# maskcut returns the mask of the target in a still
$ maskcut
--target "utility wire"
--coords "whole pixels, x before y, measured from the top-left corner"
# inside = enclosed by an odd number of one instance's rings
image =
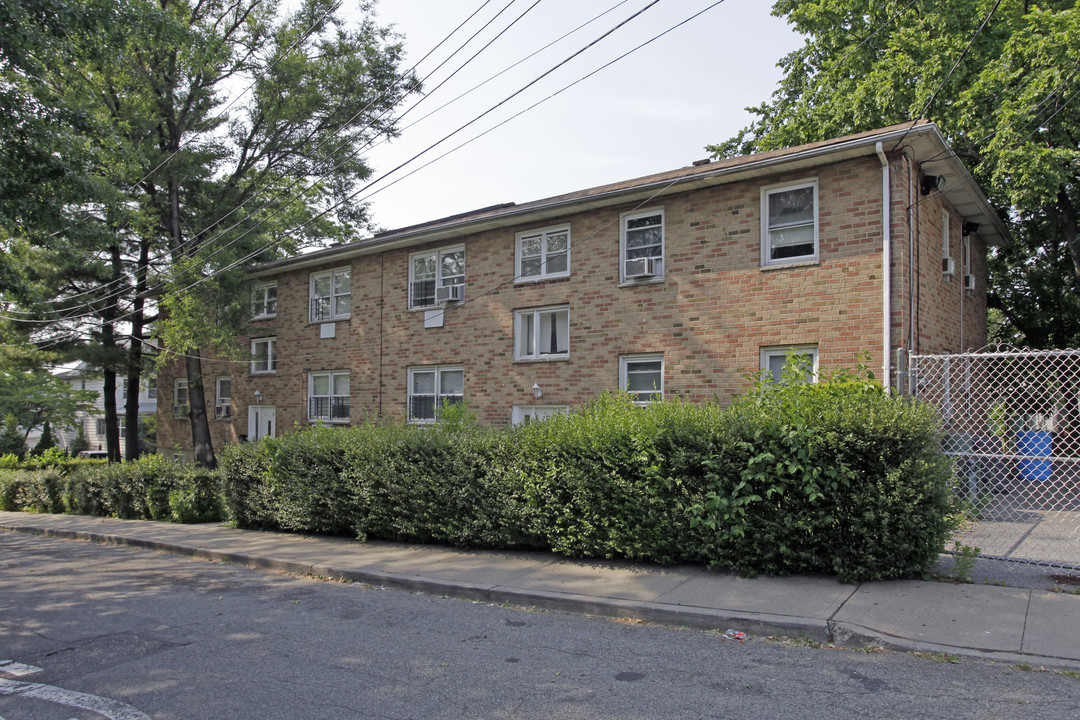
[[[988,24],[1003,0],[998,0],[978,28],[952,67],[933,92],[917,115],[913,118],[909,127],[891,149],[893,151],[902,144],[906,136],[919,120],[924,117],[946,83],[959,66],[969,51]]]
[[[284,241],[289,236],[302,230],[318,221],[345,203],[353,200],[362,192],[416,160],[437,146],[462,131],[519,95],[556,70],[569,62],[657,4],[660,0],[653,0],[645,6],[507,97],[482,113],[375,180],[322,211],[273,242],[256,250],[184,287],[172,292],[161,298],[159,302],[192,289],[216,276],[245,263]],[[679,23],[616,59],[604,65],[601,69],[605,68],[647,44],[695,18],[725,0],[718,0],[704,10]],[[241,237],[260,227],[268,219],[263,219],[253,227],[245,230]],[[118,316],[114,321],[120,321],[131,315]],[[579,83],[585,78],[580,78],[566,87]],[[596,70],[584,77],[589,77],[600,70]],[[535,103],[530,109],[541,103]]]

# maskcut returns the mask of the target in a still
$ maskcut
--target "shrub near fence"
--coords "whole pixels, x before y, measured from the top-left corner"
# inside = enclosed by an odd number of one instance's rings
[[[932,567],[950,532],[954,515],[949,462],[940,449],[933,409],[890,395],[866,378],[841,373],[822,384],[761,384],[730,408],[671,400],[639,408],[623,396],[604,396],[580,411],[505,431],[476,428],[458,417],[433,429],[370,424],[354,428],[317,429],[254,445],[234,446],[222,454],[224,492],[231,516],[242,526],[344,534],[412,542],[438,542],[470,547],[534,547],[576,556],[626,558],[663,563],[699,562],[749,573],[835,573],[844,581],[912,576]]]

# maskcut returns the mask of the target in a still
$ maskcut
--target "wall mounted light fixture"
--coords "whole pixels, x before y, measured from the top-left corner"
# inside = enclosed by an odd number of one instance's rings
[[[254,397],[256,404],[261,404],[263,395],[260,391],[256,389],[254,392]]]
[[[532,387],[534,397],[538,399],[542,397],[543,393],[538,383],[534,383]]]

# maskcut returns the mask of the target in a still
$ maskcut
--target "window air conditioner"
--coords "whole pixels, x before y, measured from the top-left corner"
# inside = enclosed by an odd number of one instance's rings
[[[975,276],[972,274],[966,274],[964,277],[964,290],[975,290]]]
[[[231,405],[215,405],[215,418],[218,419],[231,418]]]
[[[626,279],[648,278],[656,276],[655,258],[639,258],[627,260],[625,264],[625,275]]]
[[[463,298],[463,285],[449,285],[435,288],[435,298],[437,303],[461,302]]]
[[[943,257],[942,262],[942,271],[944,275],[949,276],[955,275],[955,260],[951,257]]]

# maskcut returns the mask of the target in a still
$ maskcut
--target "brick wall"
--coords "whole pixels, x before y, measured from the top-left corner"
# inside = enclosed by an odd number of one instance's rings
[[[208,379],[227,369],[233,379],[233,420],[210,422],[216,444],[247,434],[247,409],[256,388],[276,410],[278,434],[306,424],[308,372],[348,369],[351,383],[351,423],[380,415],[400,421],[405,418],[409,367],[454,364],[464,368],[466,400],[486,424],[509,424],[513,405],[580,405],[604,390],[619,387],[619,355],[663,353],[665,394],[697,400],[734,398],[748,387],[747,375],[759,371],[762,347],[816,345],[821,369],[854,366],[867,351],[874,370],[882,367],[881,165],[875,156],[841,162],[792,175],[780,175],[664,196],[641,207],[664,210],[665,276],[663,283],[619,284],[620,214],[640,209],[634,204],[589,210],[514,227],[471,234],[428,245],[368,254],[314,269],[284,270],[278,277],[278,317],[252,322],[252,336],[276,336],[279,358],[275,375],[250,375],[248,365],[208,359],[204,371]],[[819,261],[772,268],[761,268],[761,188],[785,181],[815,179],[819,187]],[[457,245],[466,246],[466,303],[447,307],[442,328],[425,328],[423,311],[408,311],[409,256],[417,252]],[[935,254],[933,238],[941,199],[930,199],[919,214],[920,263],[933,261],[920,278],[923,345],[943,345],[958,336],[962,277],[941,281],[939,228]],[[514,310],[553,305],[569,305],[569,359],[542,362],[514,361]],[[570,278],[515,284],[515,233],[568,223],[571,242]],[[310,274],[347,265],[352,271],[352,315],[335,323],[336,338],[320,339],[320,324],[307,322]],[[907,325],[907,177],[893,160],[894,346],[904,345]],[[981,245],[973,249],[979,286],[965,297],[965,334],[985,338],[985,275]],[[165,410],[159,428],[160,447],[190,446],[190,429]],[[161,374],[161,393],[170,393],[176,366]],[[959,258],[960,218],[954,211],[955,241]],[[213,382],[207,382],[208,403],[213,403]],[[540,386],[543,398],[533,398],[533,384]]]

